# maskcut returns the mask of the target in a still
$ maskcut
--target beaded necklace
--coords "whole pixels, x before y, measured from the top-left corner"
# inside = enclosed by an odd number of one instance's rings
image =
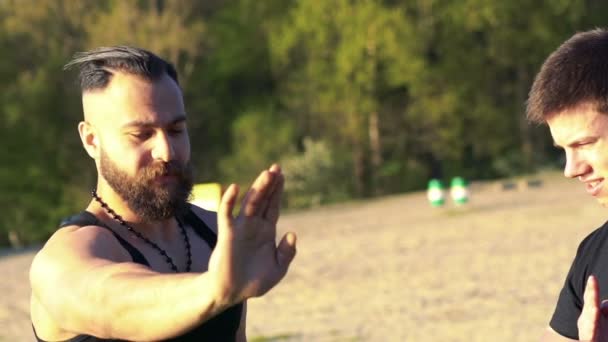
[[[108,214],[112,216],[114,220],[115,220],[140,239],[158,251],[164,258],[174,272],[178,273],[179,271],[172,258],[168,255],[166,251],[157,244],[146,237],[125,222],[120,215],[119,215],[103,201],[94,188],[91,193],[93,198],[101,205]],[[187,256],[187,263],[185,272],[190,272],[192,262],[191,251],[191,247],[189,239],[185,229],[182,224],[180,219],[176,218],[176,219],[186,246]]]

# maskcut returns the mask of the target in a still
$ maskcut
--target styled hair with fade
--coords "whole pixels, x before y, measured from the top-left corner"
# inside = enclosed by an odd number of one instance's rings
[[[535,123],[545,123],[549,116],[574,107],[584,104],[592,105],[600,113],[608,114],[608,31],[604,29],[596,29],[575,34],[550,55],[543,64],[532,85],[527,103],[526,115],[528,120]]]
[[[114,71],[119,71],[139,76],[150,81],[155,81],[161,78],[165,74],[169,75],[179,86],[177,73],[174,66],[151,52],[140,48],[128,46],[115,46],[111,47],[102,47],[86,52],[80,52],[75,54],[73,60],[64,66],[65,70],[75,68],[79,68],[79,82],[82,93],[106,88],[112,78]]]

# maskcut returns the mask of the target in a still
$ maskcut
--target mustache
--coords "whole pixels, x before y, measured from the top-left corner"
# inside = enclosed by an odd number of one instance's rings
[[[147,179],[151,179],[162,176],[174,176],[179,178],[183,178],[187,177],[189,168],[187,164],[182,164],[177,161],[171,161],[167,162],[158,162],[149,166],[143,170],[143,177]]]

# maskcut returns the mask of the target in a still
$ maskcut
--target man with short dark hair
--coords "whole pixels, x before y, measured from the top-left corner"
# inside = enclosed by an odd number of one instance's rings
[[[549,127],[556,146],[564,149],[566,157],[565,176],[578,179],[583,182],[588,193],[597,199],[600,204],[608,207],[608,30],[598,29],[574,35],[549,56],[536,77],[529,95],[527,110],[528,119],[537,123],[546,123]],[[592,233],[581,242],[561,292],[549,327],[543,337],[543,341],[568,341],[577,340],[598,342],[608,340],[608,327],[601,303],[608,298],[608,222]]]
[[[177,74],[173,66],[150,52],[142,49],[121,46],[98,49],[80,54],[66,67],[79,68],[84,118],[77,127],[85,150],[95,161],[98,174],[97,184],[86,210],[66,220],[35,257],[31,267],[31,317],[37,341],[159,341],[245,341],[246,299],[263,295],[283,278],[295,254],[295,234],[287,233],[277,246],[275,236],[284,179],[279,166],[274,165],[261,173],[245,196],[238,217],[231,216],[238,194],[236,185],[230,185],[222,197],[217,214],[187,203],[193,181],[190,160],[190,145],[186,122],[187,118]]]

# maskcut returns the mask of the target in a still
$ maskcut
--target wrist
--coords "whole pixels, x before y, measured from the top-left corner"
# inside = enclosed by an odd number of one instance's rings
[[[234,285],[230,281],[226,281],[226,277],[223,277],[220,272],[214,271],[208,271],[202,275],[207,277],[208,287],[210,290],[210,294],[215,307],[216,307],[220,310],[223,310],[236,304],[240,302],[238,294],[234,291]]]

